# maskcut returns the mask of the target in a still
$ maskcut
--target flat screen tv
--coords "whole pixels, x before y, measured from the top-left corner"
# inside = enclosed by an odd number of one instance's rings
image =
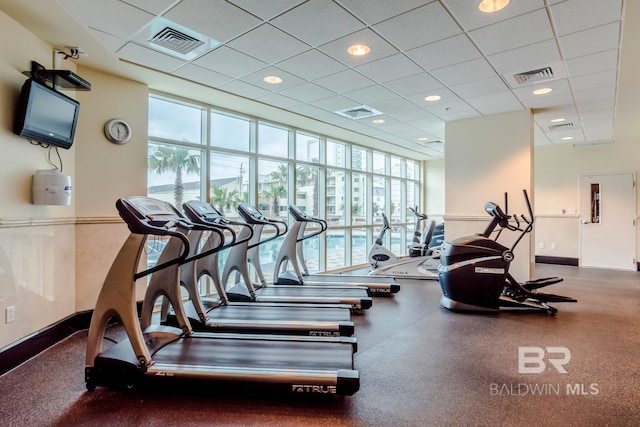
[[[33,79],[29,79],[23,85],[18,104],[15,120],[14,133],[20,136],[39,143],[69,149],[73,143],[76,129],[80,106],[79,102]]]

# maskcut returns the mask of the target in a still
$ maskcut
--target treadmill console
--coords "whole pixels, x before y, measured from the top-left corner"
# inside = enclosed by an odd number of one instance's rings
[[[289,205],[289,210],[296,220],[301,221],[308,221],[310,218],[310,216],[304,212],[301,208],[296,205],[292,204]]]
[[[245,203],[240,203],[237,208],[239,213],[240,213],[244,220],[251,224],[260,224],[269,223],[269,219],[260,212],[253,206],[249,204]]]
[[[151,225],[170,228],[183,219],[173,208],[168,202],[142,196],[133,196],[122,199],[129,207],[135,209],[141,220]]]
[[[195,200],[185,203],[186,206],[185,211],[190,218],[192,220],[200,222],[203,220],[208,223],[219,225],[227,225],[231,222],[212,205],[205,202]],[[189,211],[195,213],[199,218],[194,218],[195,215],[189,215]]]

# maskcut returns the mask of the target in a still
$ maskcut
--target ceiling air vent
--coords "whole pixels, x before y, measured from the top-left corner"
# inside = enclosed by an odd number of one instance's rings
[[[571,123],[564,123],[566,124],[551,125],[547,128],[550,130],[559,130],[573,128],[575,124]]]
[[[383,114],[381,112],[376,110],[371,107],[364,105],[359,106],[350,108],[342,110],[336,111],[335,113],[348,118],[356,120],[375,116]]]
[[[194,37],[192,37],[171,27],[165,27],[151,38],[149,42],[182,55],[185,55],[203,45],[204,42]]]
[[[551,79],[555,77],[553,71],[551,67],[547,67],[538,69],[515,74],[514,75],[514,80],[520,84],[531,83],[542,80],[546,80]]]
[[[515,72],[516,70],[502,74],[503,79],[508,83],[511,88],[517,88],[529,85],[534,85],[538,83],[562,79],[567,77],[566,66],[563,62],[554,62],[543,67],[521,72]]]
[[[193,30],[162,17],[157,17],[135,35],[134,41],[144,46],[186,61],[191,60],[206,53],[218,46],[220,42],[197,32]]]

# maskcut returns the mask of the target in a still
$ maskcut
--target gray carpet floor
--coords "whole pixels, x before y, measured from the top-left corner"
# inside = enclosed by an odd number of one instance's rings
[[[93,392],[86,391],[83,374],[87,331],[79,332],[24,364],[0,377],[0,425],[5,426],[271,426],[640,426],[640,273],[598,270],[561,266],[537,265],[537,276],[561,275],[566,281],[553,287],[553,292],[578,298],[577,304],[554,304],[560,310],[556,316],[527,312],[502,312],[498,315],[453,313],[438,306],[441,292],[437,282],[403,284],[400,292],[391,298],[375,298],[373,307],[362,315],[354,315],[358,345],[355,364],[360,373],[361,389],[354,396],[329,398],[277,395],[247,389],[230,391],[214,384],[192,389],[159,387],[149,390],[122,391],[99,388]],[[543,372],[527,373],[523,369],[540,367],[533,354],[543,351],[545,365]],[[121,339],[122,329],[116,325],[107,334],[114,339]],[[530,359],[520,359],[519,347],[536,347],[526,355]],[[552,362],[565,369],[562,374]]]

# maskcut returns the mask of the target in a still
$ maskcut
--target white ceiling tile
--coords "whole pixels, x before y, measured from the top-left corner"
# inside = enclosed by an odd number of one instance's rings
[[[342,93],[374,85],[375,82],[359,73],[351,69],[347,69],[313,81],[314,83],[320,86],[337,93]]]
[[[466,99],[467,102],[475,109],[484,115],[495,114],[512,111],[518,111],[524,108],[522,104],[512,92],[508,91],[503,91],[497,93],[484,95]]]
[[[549,132],[549,120],[560,115],[574,122],[574,129],[591,141],[608,137],[612,131],[617,85],[621,18],[626,2],[619,0],[515,0],[496,14],[482,14],[470,0],[194,0],[59,0],[60,4],[85,27],[104,48],[128,61],[239,95],[354,130],[397,145],[419,147],[414,136],[423,132],[444,140],[444,120],[533,108],[536,131],[536,144],[552,142],[542,131]],[[193,30],[227,43],[189,63],[142,47],[146,41],[144,31],[158,14]],[[345,119],[333,111],[364,104],[384,112],[385,127]],[[555,76],[545,81],[516,83],[513,74],[550,66]],[[373,52],[361,59],[346,54],[348,46],[357,42],[368,44]],[[263,73],[279,71],[285,78],[283,85],[267,86],[261,80]],[[536,98],[529,92],[542,85],[554,87],[553,94]],[[426,104],[424,96],[438,93],[444,97],[436,104]],[[44,29],[34,28],[34,32],[45,40]],[[141,33],[144,42],[135,42]],[[87,63],[95,58],[90,51]],[[60,40],[47,40],[53,46]],[[422,151],[440,152],[426,147]]]
[[[330,112],[333,112],[350,108],[357,106],[359,105],[356,102],[344,96],[338,95],[310,102],[311,105]]]
[[[396,49],[370,29],[366,28],[323,45],[317,48],[339,61],[353,67],[383,58],[397,53]],[[370,47],[370,51],[367,55],[361,56],[353,56],[348,53],[348,48],[355,44],[363,44]]]
[[[277,93],[271,93],[257,99],[258,101],[281,108],[285,109],[289,109],[294,107],[300,104],[300,101],[288,97]]]
[[[458,99],[459,100],[452,100],[448,102],[440,103],[425,103],[424,109],[432,114],[437,117],[443,118],[448,115],[457,114],[469,113],[473,111],[473,107],[469,105],[469,104],[462,100]]]
[[[584,91],[580,96],[582,99],[576,102],[577,108],[581,113],[585,112],[596,111],[606,109],[612,110],[615,106],[615,96],[607,97],[600,97],[595,94],[589,94],[588,91]]]
[[[174,4],[175,4],[175,0],[123,0],[124,2],[132,5],[138,8],[146,11],[155,15],[159,15],[169,7]]]
[[[112,52],[116,52],[120,48],[125,45],[128,41],[125,39],[94,29],[89,28],[89,31],[102,45]]]
[[[407,55],[426,70],[432,70],[459,63],[464,62],[481,57],[481,54],[465,34],[460,34],[455,36],[410,50],[405,53]]]
[[[268,20],[300,4],[306,0],[272,0],[266,1],[244,0],[227,0],[239,7],[265,20]]]
[[[439,2],[433,2],[395,17],[379,23],[373,26],[374,30],[380,34],[393,45],[404,51],[461,33],[461,29]]]
[[[118,56],[123,59],[165,72],[170,72],[185,64],[185,62],[171,56],[141,46],[134,43],[128,43],[117,51]]]
[[[391,114],[389,115],[395,116],[396,113],[401,115],[407,112],[420,110],[418,106],[411,102],[401,98],[393,98],[395,99],[386,100],[373,103],[370,106],[386,114]]]
[[[313,49],[277,63],[277,67],[296,75],[303,79],[311,81],[343,70],[347,68],[346,66],[317,50]]]
[[[317,46],[351,33],[363,28],[365,26],[349,13],[336,4],[325,0],[310,0],[274,19],[271,22],[278,27],[308,44],[313,46]]]
[[[367,24],[371,25],[395,16],[433,1],[434,0],[404,0],[400,1],[378,0],[336,0],[348,10],[360,18]]]
[[[345,91],[344,95],[360,103],[365,104],[386,100],[398,97],[396,93],[382,86],[378,85],[371,86],[346,92]]]
[[[277,92],[303,83],[305,81],[298,77],[272,66],[270,66],[244,76],[240,78],[240,80],[273,92]],[[282,82],[278,84],[271,84],[264,81],[266,76],[276,76],[281,78]]]
[[[439,88],[433,89],[426,91],[420,92],[416,91],[412,94],[405,97],[408,100],[423,108],[427,108],[430,106],[452,102],[460,101],[462,99],[449,89],[445,87],[441,87]],[[435,101],[427,101],[424,99],[428,96],[440,96],[440,99]]]
[[[267,64],[245,54],[225,46],[221,46],[209,53],[193,61],[196,65],[227,75],[237,77],[245,75],[266,67]]]
[[[570,59],[566,61],[567,69],[570,77],[575,77],[604,71],[617,69],[618,61],[618,51],[616,48],[611,50],[605,51]]]
[[[442,122],[442,120],[425,110],[417,106],[412,107],[414,108],[402,108],[397,111],[390,114],[394,118],[403,120],[412,126],[417,127],[421,126],[416,125],[414,121],[418,121],[424,124],[429,123],[430,127],[437,125]]]
[[[571,78],[571,85],[573,90],[577,92],[595,88],[605,86],[609,87],[608,88],[610,96],[616,93],[615,87],[617,79],[617,70],[611,69],[602,72],[584,75],[582,76]]]
[[[282,90],[277,93],[287,96],[305,103],[329,97],[336,95],[336,93],[310,82],[306,82],[300,85]]]
[[[66,7],[69,13],[85,25],[85,26],[99,30],[105,33],[125,38],[133,35],[142,27],[143,27],[154,18],[154,15],[127,4],[120,1],[88,0],[62,0],[61,4]]]
[[[186,64],[173,72],[174,75],[210,86],[217,87],[222,84],[232,80],[234,78],[193,64]]]
[[[509,5],[500,11],[490,14],[481,12],[477,6],[477,2],[471,2],[468,0],[440,0],[450,11],[463,28],[467,31],[491,25],[497,22],[512,18],[544,7],[545,5],[543,0],[511,1]]]
[[[166,13],[163,17],[221,42],[226,42],[261,24],[261,20],[237,7],[223,0],[190,0],[180,2],[176,6]]]
[[[221,90],[237,94],[243,97],[251,99],[258,99],[267,96],[270,92],[266,90],[256,86],[237,80],[235,80],[224,84],[220,86]]]
[[[463,63],[461,63],[431,71],[431,74],[444,84],[450,86],[470,82],[475,80],[479,80],[495,76],[495,72],[485,58],[479,58]]]
[[[260,60],[271,64],[298,54],[310,49],[308,45],[266,23],[258,27],[228,43],[229,47],[254,57]]]
[[[512,75],[546,67],[558,62],[562,59],[555,40],[546,40],[541,42],[502,52],[489,56],[489,61],[501,75]]]
[[[546,10],[542,9],[522,15],[484,27],[474,30],[469,33],[471,38],[485,55],[489,55],[536,43],[545,40],[554,38],[554,34],[549,24],[549,19]]]
[[[357,71],[380,83],[396,80],[404,77],[416,74],[422,71],[420,67],[419,67],[402,54],[397,54],[385,58],[356,67]]]
[[[493,76],[488,78],[462,84],[450,86],[451,91],[461,98],[473,98],[479,96],[506,91],[508,88],[504,81],[497,76]]]
[[[591,1],[586,4],[584,0],[568,0],[561,3],[555,4],[550,7],[552,19],[555,25],[557,32],[560,36],[576,32],[592,27],[603,25],[621,19],[622,9],[622,0],[603,0]]]
[[[570,94],[571,90],[567,79],[561,79],[559,80],[541,82],[537,84],[519,87],[513,90],[514,94],[521,100],[525,102],[532,101],[537,99],[548,98],[563,94]],[[543,88],[551,88],[552,92],[547,94],[539,95],[532,94],[534,91]]]
[[[403,96],[414,94],[417,91],[421,92],[444,87],[441,83],[428,73],[423,72],[391,81],[385,82],[384,86],[397,93]]]
[[[565,59],[574,58],[607,50],[618,48],[620,41],[620,22],[613,23],[567,35],[560,38],[560,41]]]

